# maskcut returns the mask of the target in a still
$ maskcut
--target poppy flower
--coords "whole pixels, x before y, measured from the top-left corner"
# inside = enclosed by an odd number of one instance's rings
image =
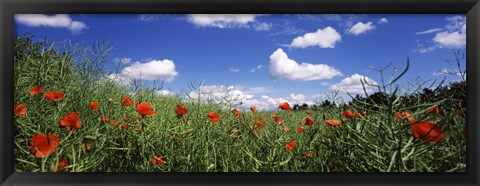
[[[340,126],[341,125],[341,121],[339,120],[331,119],[333,120],[327,120],[326,123],[325,121],[326,125],[331,126]]]
[[[161,157],[154,156],[152,159],[152,163],[158,165],[164,165],[165,163],[165,157],[163,156],[159,156]]]
[[[426,141],[429,139],[430,143],[435,143],[442,140],[445,134],[439,126],[435,126],[432,122],[428,121],[425,121],[410,125],[412,129],[413,133],[413,136],[418,139],[419,138]]]
[[[185,108],[184,108],[182,103],[178,103],[177,106],[176,112],[175,110],[176,115],[180,117],[180,116],[184,116],[184,115],[188,114],[189,111]]]
[[[25,116],[27,112],[26,110],[26,106],[22,104],[16,104],[14,107],[14,111],[17,118],[20,117],[21,117]]]
[[[296,142],[294,141],[292,141],[288,143],[285,145],[285,147],[288,151],[292,151],[296,146]]]
[[[144,130],[143,129],[139,124],[137,127],[137,129],[140,133]]]
[[[122,96],[121,102],[123,106],[129,106],[134,105],[134,103],[132,99],[128,96],[124,96],[123,98]]]
[[[297,132],[300,133],[302,133],[304,131],[304,127],[299,127],[298,129],[297,127]]]
[[[112,126],[117,126],[121,123],[117,121],[112,121]]]
[[[305,151],[303,155],[310,158],[314,158],[317,157],[313,154],[306,152]]]
[[[363,112],[362,112],[360,116],[361,116],[362,119],[365,119],[367,112],[365,111]]]
[[[354,113],[347,109],[344,113],[344,117],[348,119],[355,118],[356,116]]]
[[[69,112],[68,116],[65,117],[60,120],[59,125],[60,128],[63,128],[68,126],[70,131],[77,129],[81,127],[81,121],[77,120],[79,119],[79,114],[76,112]]]
[[[258,121],[254,124],[257,126],[259,126],[264,127],[265,125],[265,121]]]
[[[129,127],[129,125],[125,123],[123,123],[122,126],[124,129],[128,129]]]
[[[136,106],[138,114],[142,115],[142,117],[146,116],[147,115],[152,115],[157,113],[151,110],[151,105],[149,103],[145,102],[142,102]]]
[[[439,107],[440,106],[436,105],[435,106],[426,111],[426,113],[424,114],[428,115],[433,112],[437,113],[439,116]]]
[[[84,144],[83,146],[84,150],[91,150],[92,146],[89,144]]]
[[[64,95],[61,91],[53,92],[50,90],[45,94],[45,98],[46,98],[51,101],[56,101],[60,99],[64,99]]]
[[[304,121],[304,124],[309,125],[314,125],[314,121],[312,117],[309,116],[308,115]]]
[[[68,159],[66,158],[62,158],[58,161],[56,169],[56,173],[57,172],[61,172],[65,167],[69,165]],[[53,171],[55,170],[54,168],[54,164],[57,162],[53,162],[51,167],[50,170]]]
[[[289,112],[290,110],[291,109],[289,104],[287,103],[289,102],[284,102],[280,104],[279,103],[279,108],[285,111],[285,112]]]
[[[252,112],[256,112],[256,107],[255,106],[251,106],[250,109]]]
[[[50,134],[46,135],[36,133],[38,134],[33,135],[31,142],[30,152],[33,154],[38,158],[42,158],[47,156],[51,154],[56,150],[58,146],[58,142],[60,141],[60,137],[59,136],[54,134]]]
[[[89,105],[92,110],[97,111],[98,109],[98,103],[96,102],[91,102]]]
[[[33,94],[34,95],[39,94],[44,92],[44,89],[43,88],[38,86],[37,84],[36,86],[30,89],[29,88],[29,93]]]
[[[275,122],[281,124],[279,125],[284,125],[284,120],[282,119],[280,119],[280,117],[276,115],[275,115],[273,116],[272,116]]]
[[[232,111],[236,117],[240,116],[241,114],[241,112],[236,109],[235,109]]]
[[[211,122],[214,123],[218,122],[220,120],[218,114],[215,112],[209,112],[208,114],[208,118],[209,117]]]
[[[284,131],[286,132],[290,132],[290,128],[286,127],[284,127]]]
[[[108,123],[109,121],[109,120],[108,116],[105,115],[101,117],[101,119],[104,123]]]

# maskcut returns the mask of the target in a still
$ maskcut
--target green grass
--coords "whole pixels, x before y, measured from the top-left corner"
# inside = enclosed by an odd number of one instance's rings
[[[365,119],[345,119],[342,114],[346,108],[356,112],[363,112],[365,105],[357,104],[341,107],[321,108],[317,110],[311,110],[315,124],[307,127],[301,123],[308,114],[306,110],[286,112],[278,110],[280,117],[285,120],[285,126],[280,125],[271,118],[275,111],[252,112],[244,110],[239,118],[235,116],[230,109],[226,109],[214,104],[205,104],[198,101],[183,101],[178,97],[161,96],[154,93],[154,89],[136,85],[133,91],[101,78],[107,73],[102,66],[103,60],[108,57],[109,45],[101,44],[91,47],[49,47],[58,45],[44,42],[33,42],[30,37],[23,36],[17,39],[15,50],[15,104],[24,104],[27,108],[27,115],[15,119],[15,172],[49,172],[51,165],[55,166],[61,158],[68,158],[69,165],[62,171],[71,172],[447,172],[466,172],[466,140],[463,134],[467,119],[451,107],[447,100],[434,103],[410,105],[391,99],[388,105],[378,105],[378,109],[369,111]],[[408,111],[418,120],[423,121],[429,120],[442,127],[445,134],[444,141],[434,143],[414,138],[408,121],[395,119],[393,113]],[[37,133],[59,135],[61,139],[55,152],[44,158],[38,158],[29,152],[32,136]],[[135,106],[125,107],[120,104],[121,96],[131,96],[135,103],[148,102],[157,113],[142,119],[136,110]],[[59,120],[74,110],[80,114],[81,128],[71,131],[59,127]],[[65,94],[65,99],[54,102],[45,99],[45,92],[34,96],[27,91],[37,84],[46,90],[61,91]],[[183,102],[190,113],[180,118],[174,114],[178,102]],[[264,114],[266,121],[265,127],[255,127],[255,122],[249,114],[259,117]],[[441,117],[434,114],[425,115],[425,111],[435,104],[439,104]],[[220,114],[220,122],[211,123],[206,113],[213,111]],[[326,125],[325,120],[336,119],[342,120],[341,127],[331,127]],[[156,165],[151,162],[153,156],[165,156],[165,165]],[[93,111],[88,105],[92,100],[99,103],[99,111]],[[291,151],[286,150],[285,145],[294,140],[298,145]],[[128,123],[128,129],[112,125],[113,121]],[[105,114],[111,120],[107,124],[99,119]],[[302,134],[295,130],[302,125],[306,128]],[[89,150],[83,149],[85,143],[93,147]],[[305,152],[315,155],[315,158],[304,156]],[[138,126],[144,126],[143,132],[138,131]],[[291,132],[285,132],[284,127],[290,128]],[[136,123],[135,117],[142,120]],[[124,115],[131,119],[124,120]]]

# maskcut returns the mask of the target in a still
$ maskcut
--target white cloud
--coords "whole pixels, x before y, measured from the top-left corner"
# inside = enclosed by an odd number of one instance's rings
[[[444,67],[442,70],[438,71],[433,73],[434,76],[439,76],[448,74],[450,71],[448,69]]]
[[[364,80],[370,84],[378,85],[376,84],[379,84],[375,81],[369,78],[362,75],[356,74],[355,74],[350,77],[348,77],[340,81],[339,83],[331,85],[330,89],[333,90],[337,90],[344,93],[347,92],[353,95],[353,96],[356,94],[360,94],[364,93],[364,90],[362,85],[361,80]],[[369,85],[365,84],[365,89],[367,93],[372,93],[373,91],[372,86],[367,86]]]
[[[444,26],[444,29],[436,28],[421,32],[417,32],[417,34],[430,33],[437,32],[432,39],[433,44],[427,45],[419,44],[416,49],[413,50],[413,52],[426,53],[438,49],[442,48],[457,49],[462,48],[466,46],[466,20],[465,16],[452,16],[446,18],[448,24]]]
[[[241,70],[237,68],[231,67],[230,70],[232,72],[238,72]]]
[[[292,47],[302,48],[306,48],[312,46],[318,46],[321,48],[334,48],[336,43],[337,42],[341,41],[341,36],[334,28],[330,27],[327,27],[323,29],[319,29],[315,32],[311,33],[307,33],[294,39],[290,45]]]
[[[277,92],[277,91],[270,88],[268,87],[264,87],[261,86],[257,87],[250,87],[243,91],[248,94],[262,94],[266,93]]]
[[[124,65],[129,64],[132,60],[132,58],[128,58],[124,57],[125,58],[117,58],[113,59],[114,62],[123,64]]]
[[[382,18],[378,20],[378,24],[385,24],[389,23],[388,19],[386,18]]]
[[[131,85],[133,81],[131,79],[124,75],[120,74],[109,74],[104,77],[104,79],[99,80],[102,82],[112,82],[117,84],[118,85],[123,86],[127,86]]]
[[[23,24],[27,26],[38,27],[44,26],[45,27],[63,28],[67,28],[70,30],[75,33],[79,33],[80,32],[84,29],[88,29],[87,25],[85,23],[77,21],[73,21],[70,17],[69,15],[63,14],[50,15],[40,14],[16,14],[15,17],[15,21],[21,24]]]
[[[254,29],[257,31],[270,31],[273,25],[271,24],[273,23],[267,23],[263,22],[265,23],[259,23],[254,25]]]
[[[414,34],[419,35],[433,33],[438,32],[444,30],[441,28],[433,28],[435,29],[424,30],[426,31],[417,32]]]
[[[292,93],[291,92],[290,97],[293,102],[298,102],[296,103],[300,102],[304,102],[305,100],[305,96],[302,94],[298,94],[296,95]]]
[[[349,32],[352,34],[357,35],[355,36],[363,34],[371,30],[375,29],[375,26],[371,23],[373,22],[362,23],[364,22],[358,22],[349,29]]]
[[[159,90],[155,92],[159,95],[168,96],[174,96],[175,94],[175,93],[169,90]]]
[[[175,69],[175,65],[173,61],[166,59],[162,60],[154,60],[144,63],[136,62],[127,67],[124,68],[121,73],[126,76],[133,79],[152,80],[163,80],[167,82],[171,82],[177,77],[178,73]]]
[[[255,68],[253,68],[249,71],[252,73],[253,73],[257,70],[260,70],[263,66],[264,65],[259,65]]]
[[[303,81],[310,81],[315,80],[330,79],[336,76],[341,76],[342,74],[339,70],[325,64],[317,64],[303,63],[299,64],[295,61],[289,58],[285,52],[279,47],[270,57],[269,67],[270,71],[270,76],[274,79],[287,78],[287,79]]]
[[[249,27],[248,23],[251,23],[255,22],[255,18],[259,15],[249,14],[192,14],[188,16],[187,20],[197,26],[204,27],[228,28],[247,27]]]

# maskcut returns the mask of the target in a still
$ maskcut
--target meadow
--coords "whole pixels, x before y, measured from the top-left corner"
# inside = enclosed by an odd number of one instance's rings
[[[281,103],[276,111],[258,111],[253,104],[250,110],[237,109],[235,105],[208,104],[201,101],[183,99],[179,96],[164,96],[154,93],[162,85],[154,87],[145,86],[139,81],[134,82],[133,88],[125,88],[104,77],[107,73],[103,63],[111,50],[110,44],[102,43],[89,47],[69,43],[60,46],[48,41],[36,41],[30,36],[21,36],[16,39],[15,52],[15,103],[14,107],[15,115],[15,163],[14,168],[16,172],[318,172],[466,172],[466,110],[455,96],[466,92],[447,93],[440,98],[427,101],[419,96],[401,95],[396,81],[403,76],[406,69],[378,87],[384,97],[380,102],[371,99],[352,96],[353,101],[345,104],[292,109],[293,103]]]

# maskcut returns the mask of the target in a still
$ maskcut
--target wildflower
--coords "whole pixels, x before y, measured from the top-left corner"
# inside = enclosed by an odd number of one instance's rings
[[[124,129],[128,129],[129,127],[129,125],[125,123],[123,123],[122,126]]]
[[[123,98],[122,96],[121,102],[123,106],[129,106],[134,105],[134,103],[132,99],[128,96],[124,96]]]
[[[84,150],[91,150],[92,146],[89,144],[84,144],[83,146]]]
[[[265,126],[265,121],[258,121],[254,124],[257,126],[261,126],[261,127]]]
[[[317,157],[313,154],[306,152],[304,152],[303,155],[310,158],[314,158]]]
[[[236,109],[235,109],[232,111],[236,117],[240,116],[241,114],[241,112]]]
[[[430,143],[435,143],[442,140],[445,134],[439,126],[435,126],[432,122],[428,121],[424,121],[414,124],[410,125],[412,129],[413,133],[413,136],[418,139],[419,138],[426,141],[430,141]]]
[[[256,112],[256,107],[255,106],[251,106],[250,109],[252,112]]]
[[[29,88],[29,93],[33,94],[34,95],[39,94],[45,91],[44,90],[43,88],[38,86],[37,84],[36,86],[30,89]]]
[[[188,114],[189,111],[185,108],[184,108],[182,103],[179,102],[177,105],[177,108],[175,112],[178,118],[179,117],[183,116],[187,114]]]
[[[136,106],[138,114],[142,115],[142,117],[146,116],[147,115],[152,115],[157,113],[151,110],[151,105],[149,103],[145,102],[142,102]]]
[[[279,125],[284,125],[284,120],[282,119],[280,119],[280,117],[276,115],[275,115],[273,116],[272,116],[275,122],[281,124]]]
[[[411,117],[411,115],[407,112],[402,112],[401,114],[395,113],[394,116],[399,120],[400,120],[406,117],[411,123],[415,123],[416,121],[417,120],[413,117]]]
[[[340,120],[332,119],[333,120],[328,120],[324,123],[326,123],[326,125],[331,126],[340,126],[341,125],[341,121]]]
[[[351,111],[347,109],[344,113],[344,117],[348,119],[355,118],[355,114],[351,112]]]
[[[17,118],[20,117],[21,117],[25,116],[27,112],[26,107],[25,105],[21,104],[16,104],[14,107],[14,111]]]
[[[297,132],[300,133],[302,133],[304,131],[304,127],[299,127],[298,129],[297,127]]]
[[[165,157],[163,156],[159,156],[161,157],[154,156],[152,159],[152,163],[158,165],[164,165],[165,163]]]
[[[289,104],[287,103],[289,102],[284,102],[280,104],[279,107],[281,109],[287,112],[291,111],[289,110],[291,109]]]
[[[65,117],[60,120],[59,125],[60,128],[63,128],[68,126],[70,131],[80,128],[81,124],[81,121],[77,120],[79,119],[79,114],[76,112],[69,112],[68,116]]]
[[[117,121],[112,121],[112,126],[117,126],[121,123]]]
[[[98,103],[96,102],[91,102],[89,105],[91,109],[97,111],[98,109]]]
[[[296,146],[296,142],[294,141],[292,141],[288,143],[285,145],[285,147],[288,151],[292,151]]]
[[[42,158],[47,156],[51,154],[56,150],[58,146],[58,142],[60,141],[60,137],[59,136],[54,134],[50,134],[46,135],[37,133],[32,137],[31,142],[30,152],[36,156],[38,158]]]
[[[215,112],[209,112],[208,114],[208,118],[209,117],[211,122],[214,123],[218,122],[220,120],[218,114]]]
[[[56,172],[61,172],[65,167],[69,165],[68,159],[66,158],[61,158],[58,162],[56,167]],[[54,163],[56,162],[53,162],[50,168],[51,171],[54,171],[55,170],[54,167]]]
[[[304,121],[304,124],[309,125],[314,125],[314,121],[312,117],[309,116],[308,115]]]
[[[426,111],[426,113],[424,114],[428,115],[433,112],[435,112],[438,116],[442,116],[439,114],[439,107],[440,106],[436,105],[435,106]]]
[[[141,133],[143,130],[143,126],[142,128],[139,124],[137,127],[137,130]]]
[[[60,99],[64,99],[64,95],[61,91],[53,92],[50,90],[45,94],[45,98],[46,98],[51,101],[56,101]]]
[[[290,132],[290,128],[286,127],[284,127],[284,131],[286,132]]]
[[[105,115],[101,117],[101,119],[104,123],[108,123],[109,121],[109,120],[108,116]]]

